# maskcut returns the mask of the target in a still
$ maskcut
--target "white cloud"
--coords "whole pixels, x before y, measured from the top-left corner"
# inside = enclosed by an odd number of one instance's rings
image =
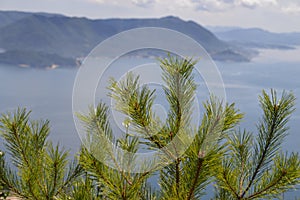
[[[12,10],[42,12],[49,12],[60,13],[71,16],[83,16],[95,19],[102,18],[155,18],[170,15],[177,16],[185,20],[192,20],[202,25],[225,26],[260,27],[271,31],[282,32],[288,32],[295,31],[300,32],[299,20],[300,16],[300,0],[45,0],[41,1],[37,0],[0,0],[0,7],[4,10]]]
[[[236,10],[242,8],[250,9],[252,10],[256,9],[267,10],[272,10],[278,13],[289,14],[300,14],[300,0],[80,0],[83,1],[87,1],[103,5],[111,5],[125,8],[130,9],[148,8],[154,11],[170,13],[171,12],[180,12],[183,10],[186,12],[204,11],[209,13],[210,12],[214,13],[215,12],[230,12],[234,9]]]
[[[144,7],[148,7],[154,3],[156,1],[154,0],[131,0],[132,3],[137,6]]]
[[[203,10],[212,11],[220,11],[225,10],[231,7],[232,7],[233,0],[203,0],[199,1],[194,1],[197,2],[197,8],[201,10],[201,7]]]
[[[280,7],[283,12],[289,14],[300,14],[300,1],[298,0],[279,0],[280,2],[281,7],[280,5]]]
[[[161,6],[165,6],[169,9],[171,10],[185,8],[189,8],[195,10],[216,11],[222,11],[230,9],[234,7],[244,7],[253,9],[254,8],[259,7],[274,6],[278,4],[277,0],[133,0],[131,1],[137,5],[143,5],[143,6],[151,4],[151,5],[155,4],[157,7]]]
[[[173,10],[186,9],[197,10],[216,11],[224,10],[228,8],[229,8],[234,0],[155,0],[155,3],[157,7],[168,7],[169,10]]]
[[[105,0],[88,0],[89,2],[102,4],[105,3]]]
[[[266,6],[273,5],[277,5],[277,0],[237,0],[234,2],[238,5],[245,6],[243,7],[253,8]]]
[[[284,7],[283,6],[282,11],[289,14],[300,14],[300,6],[286,6],[288,7]]]
[[[233,7],[242,7],[253,8],[266,6],[273,5],[277,5],[279,0],[87,0],[95,3],[106,4],[129,5],[131,4],[140,7],[150,7],[148,6],[165,7],[171,10],[185,8],[189,8],[195,10],[218,11],[228,10]]]

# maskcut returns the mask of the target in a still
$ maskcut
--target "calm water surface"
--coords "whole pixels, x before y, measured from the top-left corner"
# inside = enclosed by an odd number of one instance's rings
[[[51,122],[51,132],[50,139],[63,145],[73,153],[77,151],[80,145],[80,141],[74,125],[72,114],[72,93],[73,85],[76,75],[78,69],[66,69],[46,70],[26,69],[10,66],[0,65],[0,113],[12,111],[18,107],[25,107],[32,111],[32,118],[37,119],[49,119]],[[256,129],[255,124],[261,115],[261,111],[258,104],[258,96],[262,89],[276,88],[280,91],[284,89],[293,91],[297,98],[296,111],[291,118],[289,134],[284,145],[284,150],[295,151],[300,152],[300,147],[299,143],[300,139],[300,101],[300,49],[290,51],[267,50],[262,52],[261,56],[255,59],[250,63],[216,63],[219,69],[225,84],[227,99],[228,102],[236,102],[237,107],[246,114],[241,126],[255,133]],[[146,59],[140,59],[128,58],[121,61],[125,71],[138,63],[140,64],[150,62]],[[116,63],[114,68],[107,72],[106,77],[123,75],[117,68],[118,63]],[[207,91],[200,89],[205,87],[200,86],[197,95],[207,97]],[[0,147],[4,147],[1,141]],[[154,73],[159,74],[156,70]]]

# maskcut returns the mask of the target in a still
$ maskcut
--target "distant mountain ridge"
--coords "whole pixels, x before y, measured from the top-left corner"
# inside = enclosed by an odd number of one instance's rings
[[[43,12],[35,13],[24,12],[16,11],[0,11],[0,28],[10,24],[23,18],[28,17],[35,14],[47,16],[49,17],[54,16],[63,16],[58,14],[41,13]]]
[[[290,49],[296,46],[300,46],[300,33],[295,32],[287,33],[275,33],[265,30],[258,28],[234,28],[230,30],[224,30],[218,31],[218,29],[214,32],[216,36],[223,40],[230,42],[235,42],[233,43],[239,44],[243,46],[258,48],[271,48],[286,49]]]
[[[202,45],[214,59],[218,60],[235,61],[249,61],[251,58],[241,49],[219,39],[211,32],[206,29],[202,26],[192,21],[184,21],[177,17],[170,16],[161,18],[153,19],[101,19],[93,20],[85,18],[69,17],[57,14],[39,13],[31,13],[11,11],[0,11],[0,48],[6,51],[0,54],[0,63],[19,65],[28,65],[34,67],[44,67],[54,65],[73,66],[77,58],[86,56],[97,44],[113,35],[129,29],[143,27],[160,27],[167,28],[181,32],[191,37]],[[53,60],[53,62],[46,58],[48,54]],[[22,57],[22,52],[27,55]],[[42,59],[43,66],[40,65]],[[32,53],[32,58],[29,57]],[[35,63],[34,59],[38,60]]]

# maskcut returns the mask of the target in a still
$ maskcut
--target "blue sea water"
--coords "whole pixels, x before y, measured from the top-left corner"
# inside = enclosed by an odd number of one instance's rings
[[[25,107],[32,111],[32,119],[49,119],[51,122],[51,132],[50,139],[59,143],[74,154],[79,148],[80,144],[80,140],[75,128],[72,113],[72,95],[73,85],[76,77],[77,69],[64,69],[46,70],[30,69],[0,65],[0,113],[4,113],[8,111],[12,111],[18,107]],[[223,79],[228,102],[235,102],[237,107],[245,114],[245,118],[241,124],[241,128],[245,128],[256,133],[256,124],[262,114],[258,103],[258,96],[263,89],[269,90],[271,88],[277,89],[279,92],[283,90],[293,91],[298,100],[296,107],[297,109],[291,118],[289,125],[290,127],[289,134],[283,146],[283,150],[300,152],[300,147],[299,143],[300,139],[300,101],[300,49],[286,51],[274,50],[263,50],[260,56],[249,63],[231,63],[217,62],[216,64]],[[102,81],[99,82],[96,98],[102,96],[101,94],[105,91],[106,82],[110,76],[116,76],[117,79],[134,66],[151,62],[147,59],[138,58],[125,58],[120,62],[116,62],[107,73]],[[205,100],[208,97],[206,87],[201,84],[197,93],[201,100]],[[291,199],[297,192],[287,194]],[[159,71],[152,71],[154,75],[159,76]],[[162,98],[158,93],[158,103]],[[0,148],[4,147],[1,141]],[[122,70],[117,68],[122,66]]]

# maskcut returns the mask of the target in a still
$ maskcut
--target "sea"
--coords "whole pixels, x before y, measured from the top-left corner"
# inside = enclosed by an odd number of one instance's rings
[[[284,90],[293,92],[297,98],[296,105],[296,110],[293,114],[288,124],[290,128],[289,133],[284,142],[282,150],[292,152],[300,152],[300,64],[300,46],[293,50],[280,50],[276,49],[270,50],[260,50],[260,54],[250,62],[246,63],[222,62],[214,62],[223,81],[226,95],[226,101],[230,103],[235,102],[236,106],[245,116],[240,125],[241,129],[246,129],[256,134],[257,130],[256,124],[261,119],[262,113],[257,97],[261,94],[262,90],[270,91],[271,88],[276,89],[279,94]],[[51,70],[24,68],[16,66],[0,65],[0,113],[12,112],[19,107],[28,109],[32,111],[31,118],[36,120],[43,119],[49,119],[51,124],[51,133],[49,137],[54,143],[58,143],[66,149],[70,150],[71,155],[75,155],[79,148],[81,143],[80,138],[75,126],[72,110],[72,97],[75,81],[78,76],[79,68],[58,68]],[[109,92],[105,88],[108,77],[116,77],[117,79],[123,76],[125,72],[138,65],[143,65],[143,63],[154,63],[158,60],[147,58],[142,58],[128,57],[112,65],[110,70],[107,71],[103,80],[98,82],[100,85],[96,97],[96,102],[101,100],[98,97],[106,96],[102,94]],[[205,101],[208,97],[207,87],[205,89],[205,83],[201,77],[198,81],[200,86],[197,91],[200,101]],[[285,199],[293,199],[300,192],[295,191],[285,194]],[[157,96],[156,104],[158,109],[162,107],[158,105],[163,98],[160,92]],[[151,72],[157,76],[160,76],[160,70]],[[3,141],[1,141],[0,146],[3,150]],[[210,188],[206,193],[213,193]],[[201,115],[201,102],[199,103],[200,107],[199,111]],[[160,114],[165,115],[166,111]]]

